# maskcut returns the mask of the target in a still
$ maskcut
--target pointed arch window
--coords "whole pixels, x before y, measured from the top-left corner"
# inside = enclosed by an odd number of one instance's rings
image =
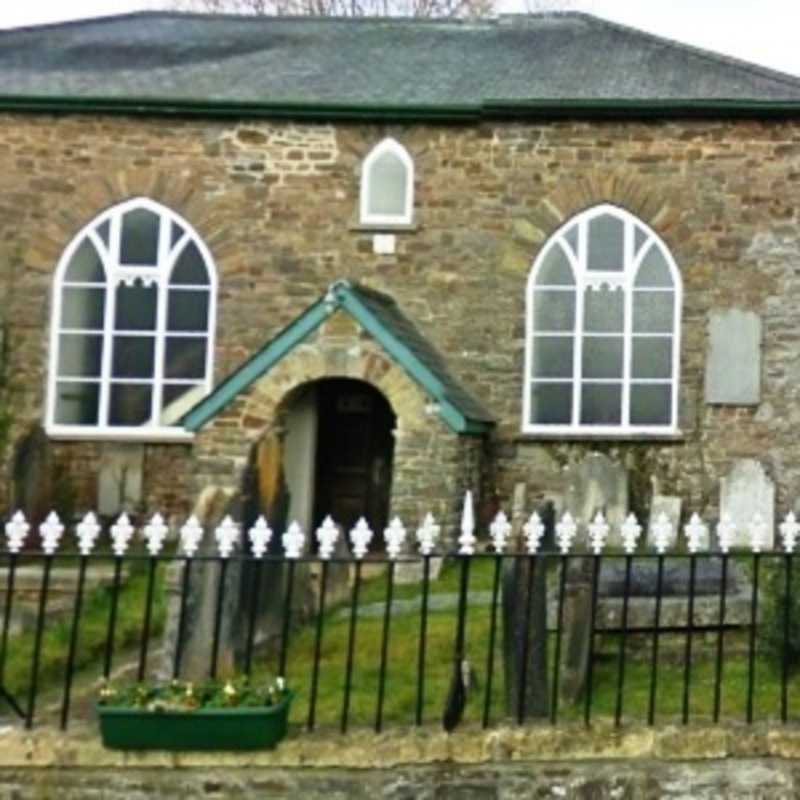
[[[176,425],[182,414],[211,389],[217,278],[211,253],[187,221],[162,205],[141,197],[110,208],[85,227],[67,247],[55,272],[46,427],[52,436],[97,438],[178,439],[186,436]]]
[[[527,285],[526,358],[523,404],[523,432],[535,433],[619,434],[624,433],[673,433],[677,431],[678,391],[682,289],[681,278],[671,254],[659,237],[635,216],[615,206],[601,205],[579,214],[552,236],[534,262]]]
[[[362,169],[360,199],[360,222],[366,225],[411,225],[413,216],[413,202],[414,168],[413,162],[406,149],[395,140],[388,137],[374,147],[364,161]]]

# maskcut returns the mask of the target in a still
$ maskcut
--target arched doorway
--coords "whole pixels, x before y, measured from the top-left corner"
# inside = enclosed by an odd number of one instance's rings
[[[328,514],[348,532],[362,515],[378,535],[386,527],[389,512],[396,417],[384,395],[367,382],[345,378],[327,378],[301,386],[285,401],[283,450],[286,481],[290,498],[290,518],[297,520],[312,532]]]

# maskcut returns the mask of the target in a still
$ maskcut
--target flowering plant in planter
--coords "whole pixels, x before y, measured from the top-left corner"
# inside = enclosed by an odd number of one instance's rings
[[[115,749],[234,750],[272,747],[286,735],[289,706],[293,696],[280,677],[275,682],[255,685],[245,678],[197,683],[176,680],[163,684],[139,684],[123,687],[103,684],[96,705],[104,746]]]

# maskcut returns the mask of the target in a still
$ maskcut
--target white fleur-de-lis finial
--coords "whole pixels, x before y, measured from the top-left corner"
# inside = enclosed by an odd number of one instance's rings
[[[723,513],[716,528],[717,539],[721,552],[727,554],[733,545],[736,526],[728,513]]]
[[[134,533],[134,528],[131,524],[127,513],[122,512],[115,523],[111,527],[110,532],[112,540],[112,548],[115,555],[119,557],[123,556],[127,550],[131,539]]]
[[[545,527],[538,513],[534,511],[530,516],[528,520],[523,526],[523,531],[526,542],[527,552],[532,555],[537,553],[545,532]]]
[[[556,537],[562,554],[567,554],[577,533],[577,526],[571,514],[567,511],[562,517],[561,521],[556,526]]]
[[[91,553],[95,542],[100,533],[101,528],[94,513],[89,511],[77,526],[76,531],[79,550],[82,556],[87,556]]]
[[[753,517],[748,528],[751,542],[751,546],[754,553],[758,553],[762,551],[767,543],[767,524],[760,514],[756,513]]]
[[[30,528],[23,512],[18,510],[6,524],[5,529],[7,540],[7,548],[12,553],[18,553],[22,548]]]
[[[793,552],[800,534],[800,523],[798,523],[793,512],[789,512],[786,516],[784,521],[779,526],[785,552],[789,554]]]
[[[392,561],[399,556],[402,550],[406,537],[406,530],[398,516],[394,516],[389,525],[384,532],[384,538],[386,545],[387,554]]]
[[[642,530],[642,526],[638,522],[635,514],[630,513],[626,518],[620,529],[624,549],[627,554],[634,554]]]
[[[281,540],[285,553],[286,559],[296,559],[300,557],[305,541],[305,535],[301,527],[298,522],[293,521],[289,526],[286,532],[282,535]]]
[[[691,517],[689,523],[684,527],[688,548],[691,554],[696,553],[707,546],[708,536],[708,528],[695,511]]]
[[[500,509],[489,527],[490,534],[493,546],[496,553],[502,553],[506,546],[512,530],[512,526],[504,512]]]
[[[351,530],[349,535],[353,554],[355,558],[360,560],[367,554],[369,545],[373,538],[373,532],[364,517],[361,517]]]
[[[57,548],[64,530],[64,525],[62,524],[58,515],[55,511],[51,511],[45,520],[39,527],[42,543],[42,548],[47,555],[51,555],[55,552]]]
[[[196,553],[204,534],[204,529],[195,515],[191,515],[180,529],[179,534],[181,548],[186,557],[192,558]]]
[[[654,542],[655,547],[658,553],[663,555],[671,544],[673,539],[673,525],[664,511],[660,512],[652,526]]]
[[[232,519],[230,515],[226,515],[215,530],[215,539],[217,543],[218,551],[221,558],[228,558],[232,553],[240,537],[240,526]]]
[[[602,512],[598,511],[588,527],[588,531],[590,543],[595,555],[599,555],[602,551],[609,532],[609,527]]]
[[[169,529],[161,515],[157,511],[144,527],[142,532],[145,539],[148,552],[153,557],[157,556],[162,550],[164,541],[168,535]]]
[[[441,530],[441,528],[436,522],[434,517],[431,513],[427,513],[424,518],[422,523],[417,530],[416,536],[422,556],[429,556],[436,547]]]
[[[477,540],[474,535],[475,523],[472,492],[468,490],[465,495],[461,521],[461,534],[458,539],[460,555],[470,555],[474,554]]]
[[[316,531],[316,536],[319,547],[319,555],[321,559],[328,560],[333,554],[336,542],[339,536],[339,531],[338,527],[330,516],[326,516],[322,524]]]
[[[250,541],[253,555],[257,558],[261,558],[266,554],[269,544],[273,537],[273,532],[263,515],[260,515],[247,534]]]

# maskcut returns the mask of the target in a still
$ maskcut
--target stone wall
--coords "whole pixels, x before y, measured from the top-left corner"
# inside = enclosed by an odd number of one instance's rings
[[[304,309],[336,278],[352,278],[391,294],[449,360],[454,373],[498,417],[499,427],[489,449],[493,465],[487,481],[505,506],[516,481],[527,481],[531,495],[563,489],[562,466],[593,448],[622,460],[633,472],[633,504],[644,506],[653,476],[664,493],[682,495],[698,510],[717,507],[718,481],[736,457],[760,458],[777,481],[779,513],[791,507],[800,482],[800,441],[793,433],[800,419],[800,329],[795,318],[800,292],[796,269],[800,256],[800,123],[776,121],[625,121],[488,124],[477,126],[306,125],[282,123],[6,114],[0,117],[0,280],[6,327],[6,399],[13,416],[11,442],[43,414],[51,281],[58,258],[71,237],[103,208],[132,196],[147,195],[184,215],[206,241],[221,273],[215,373],[218,381]],[[616,203],[641,216],[670,246],[684,279],[680,401],[683,435],[672,441],[543,441],[519,435],[524,353],[524,288],[530,266],[545,238],[574,213],[598,202]],[[373,255],[371,234],[355,225],[360,163],[368,151],[386,134],[408,147],[416,166],[415,227],[398,235],[395,255]],[[762,403],[751,407],[707,406],[702,398],[708,318],[711,310],[737,308],[758,313],[763,325]],[[145,496],[180,513],[189,506],[182,483],[163,487],[164,478],[189,473],[190,449],[164,445],[147,470]],[[93,504],[93,444],[58,445],[58,457],[75,464],[78,511]],[[397,486],[398,502],[427,483],[421,469]],[[422,451],[426,444],[409,433],[405,441],[410,453]],[[458,459],[458,445],[451,442],[435,459]],[[8,504],[7,480],[0,480],[0,508]],[[447,491],[458,483],[450,476],[436,490]]]

